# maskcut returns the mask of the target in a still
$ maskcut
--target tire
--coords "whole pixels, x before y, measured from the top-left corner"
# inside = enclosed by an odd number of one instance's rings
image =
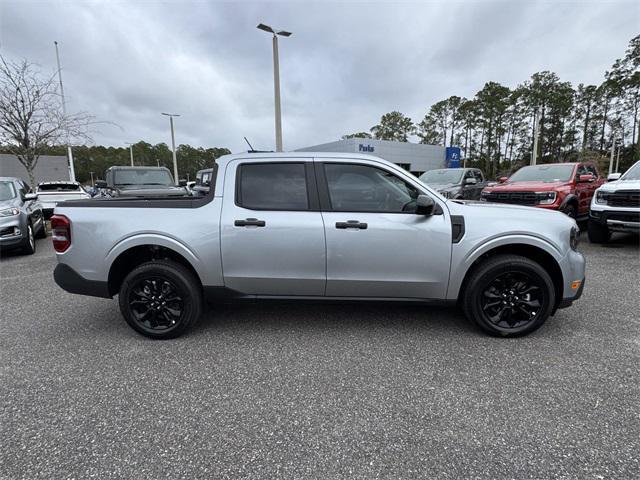
[[[577,206],[575,204],[569,203],[563,207],[562,212],[564,213],[571,218],[576,219],[578,214]]]
[[[27,237],[25,245],[22,249],[22,253],[29,255],[33,255],[36,251],[36,244],[32,224],[29,222],[27,225]]]
[[[555,304],[555,291],[553,281],[544,268],[537,263],[525,257],[514,255],[499,255],[489,258],[476,267],[471,274],[464,290],[461,304],[467,318],[475,323],[488,334],[503,337],[513,337],[526,335],[538,329],[550,316]]]
[[[607,243],[610,239],[611,233],[606,225],[603,225],[590,219],[589,218],[587,230],[588,236],[590,242],[596,244],[600,244]]]
[[[37,233],[36,232],[35,238],[41,239],[47,237],[46,220],[45,221],[44,216],[42,216],[42,218],[41,227]]]
[[[126,276],[119,291],[119,304],[122,315],[130,326],[139,333],[153,339],[167,339],[179,337],[195,324],[201,315],[203,302],[202,287],[195,275],[185,267],[175,262],[167,260],[160,260],[145,263],[137,267]]]

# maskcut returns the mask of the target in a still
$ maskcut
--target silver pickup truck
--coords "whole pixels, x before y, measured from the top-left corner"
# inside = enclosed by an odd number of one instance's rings
[[[68,202],[57,205],[52,219],[53,241],[59,263],[54,272],[56,283],[68,292],[110,298],[118,294],[121,313],[132,328],[144,335],[160,339],[175,337],[185,332],[200,317],[204,304],[227,300],[281,299],[420,302],[426,304],[458,304],[469,318],[491,335],[519,336],[537,329],[559,308],[567,307],[581,295],[584,284],[585,260],[576,250],[579,231],[574,220],[560,213],[528,207],[448,200],[399,167],[372,155],[294,152],[290,153],[229,155],[219,158],[213,168],[210,191],[203,197],[116,199]]]

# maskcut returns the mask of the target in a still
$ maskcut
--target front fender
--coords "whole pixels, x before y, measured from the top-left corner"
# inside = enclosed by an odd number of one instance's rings
[[[511,245],[526,245],[538,248],[544,251],[553,257],[556,262],[560,263],[563,257],[560,246],[553,243],[545,238],[530,234],[513,233],[505,235],[491,237],[480,243],[476,244],[472,247],[462,244],[453,244],[451,272],[447,293],[447,299],[454,300],[458,298],[459,292],[465,277],[472,266],[481,256],[496,248]]]

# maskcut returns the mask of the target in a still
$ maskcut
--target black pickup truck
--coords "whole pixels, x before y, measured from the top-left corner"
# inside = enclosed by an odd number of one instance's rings
[[[181,181],[176,184],[169,170],[164,167],[151,167],[137,166],[133,167],[121,166],[109,167],[105,173],[105,180],[99,180],[95,183],[97,188],[105,190],[109,196],[117,197],[122,196],[148,197],[167,196],[184,196],[189,194],[186,188],[186,181]]]

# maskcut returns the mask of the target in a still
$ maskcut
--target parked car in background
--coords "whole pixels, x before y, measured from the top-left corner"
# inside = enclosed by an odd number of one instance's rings
[[[164,167],[137,167],[115,166],[109,168],[105,173],[105,180],[99,180],[95,182],[98,189],[106,191],[103,196],[113,197],[124,196],[148,197],[165,196],[175,197],[189,195],[189,193],[186,188],[186,181],[182,180],[176,185],[170,171]]]
[[[15,249],[20,249],[27,254],[33,254],[36,249],[35,238],[46,238],[46,228],[42,209],[37,200],[37,195],[31,192],[31,188],[23,180],[13,177],[0,177],[0,250],[5,251]]]
[[[588,227],[588,236],[590,241],[594,243],[605,243],[609,241],[612,231],[640,233],[640,161],[634,164],[624,175],[614,174],[609,176],[610,182],[603,185],[597,189],[591,203]]]
[[[481,193],[487,183],[481,170],[476,168],[448,168],[442,169],[431,170],[423,174],[418,178],[423,182],[436,190],[446,198],[456,199],[475,200],[480,199]]]
[[[399,166],[370,155],[296,152],[283,154],[243,154],[220,157],[209,178],[210,192],[202,197],[142,199],[120,198],[58,204],[52,218],[53,244],[59,261],[53,276],[60,287],[72,293],[110,298],[117,294],[123,318],[139,333],[157,339],[177,337],[191,327],[201,314],[204,301],[274,299],[377,301],[459,304],[469,318],[490,334],[506,337],[528,334],[542,325],[559,308],[566,308],[581,296],[585,270],[585,259],[577,250],[579,232],[575,221],[557,213],[516,206],[447,200]]]
[[[200,196],[205,195],[209,193],[214,169],[212,167],[207,169],[199,170],[196,175],[195,185],[191,188],[193,196]]]
[[[522,167],[509,177],[501,177],[498,184],[488,186],[482,191],[481,200],[489,202],[506,203],[532,206],[552,210],[558,210],[577,220],[586,220],[588,216],[590,203],[595,191],[605,180],[600,174],[596,165],[592,163],[557,163],[528,166]]]
[[[78,200],[91,198],[91,194],[87,193],[79,182],[65,181],[49,181],[39,183],[36,190],[38,196],[38,200],[42,207],[45,219],[49,219],[52,214],[54,209],[58,202],[70,200]]]

